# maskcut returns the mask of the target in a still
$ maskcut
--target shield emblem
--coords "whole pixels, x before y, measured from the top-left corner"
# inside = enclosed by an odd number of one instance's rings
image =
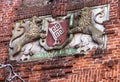
[[[60,45],[64,44],[65,40],[66,42],[68,31],[68,21],[66,20],[62,21],[57,22],[59,21],[56,22],[50,23],[48,25],[48,33],[46,39],[47,44],[49,47],[62,46]]]

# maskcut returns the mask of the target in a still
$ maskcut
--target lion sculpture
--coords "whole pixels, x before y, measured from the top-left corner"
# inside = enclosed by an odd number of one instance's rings
[[[9,49],[9,56],[13,57],[17,56],[20,52],[23,46],[28,43],[35,41],[35,40],[40,38],[40,27],[38,27],[35,20],[36,20],[36,17],[33,17],[31,20],[33,21],[28,20],[30,21],[26,20],[22,21],[19,23],[20,22],[16,23],[16,24],[12,33],[12,37],[9,45],[10,46]]]
[[[91,15],[92,17],[92,13],[91,8],[87,7],[83,7],[85,8],[81,9],[81,14],[80,15],[82,16],[79,17],[78,26],[72,29],[71,29],[70,33],[77,33],[75,32],[79,33],[80,32],[86,34],[91,35],[92,38],[94,42],[98,44],[98,48],[99,50],[103,50],[104,45],[104,41],[103,38],[105,34],[105,33],[99,30],[93,25]]]

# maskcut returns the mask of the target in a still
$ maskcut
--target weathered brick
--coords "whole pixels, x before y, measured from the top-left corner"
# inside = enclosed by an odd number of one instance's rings
[[[111,60],[117,60],[117,62],[120,58],[120,23],[120,7],[118,3],[120,3],[120,0],[109,0],[110,6],[110,20],[104,23],[106,30],[106,32],[113,31],[115,32],[107,35],[107,48],[104,55],[103,54],[102,58],[92,58],[91,56],[94,52],[94,50],[90,52],[84,57],[80,58],[72,57],[68,57],[64,58],[56,59],[56,61],[50,60],[52,61],[44,62],[37,62],[23,63],[16,65],[14,65],[15,71],[27,82],[119,82],[120,80],[120,62],[116,63],[114,61],[113,66],[111,69],[108,65],[108,61],[109,61],[111,57]],[[31,17],[35,15],[39,15],[52,14],[51,9],[51,5],[46,6],[43,10],[43,12],[39,12],[41,11],[41,7],[36,7],[20,10],[19,7],[22,0],[0,0],[0,63],[5,63],[8,58],[8,44],[10,39],[12,28],[13,20],[27,18]],[[98,0],[92,1],[94,0],[88,0],[91,2],[86,3],[81,1],[81,5],[79,4],[75,5],[65,4],[66,5],[60,4],[60,5],[58,9],[61,9],[58,11],[52,13],[55,13],[57,12],[58,15],[65,14],[67,13],[63,11],[78,9],[81,8],[85,6],[95,6],[108,3],[108,0]],[[4,78],[4,72],[2,69],[0,72],[0,81],[3,82]],[[62,0],[59,2],[63,3],[67,3],[67,0]],[[26,0],[29,2],[33,2],[35,0]],[[11,4],[7,1],[13,1],[12,4]],[[68,64],[64,64],[64,61],[68,62],[66,63]],[[22,15],[20,16],[15,16],[17,15]],[[41,68],[46,68],[45,70]],[[15,10],[16,9],[17,9],[19,10]]]

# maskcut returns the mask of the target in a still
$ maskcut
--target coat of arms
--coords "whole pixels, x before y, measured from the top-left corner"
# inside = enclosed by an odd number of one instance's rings
[[[74,54],[84,54],[91,50],[95,47],[95,48],[100,50],[104,50],[106,45],[106,35],[104,31],[104,28],[102,24],[98,19],[101,19],[102,21],[109,20],[105,18],[107,17],[106,12],[107,6],[104,8],[102,7],[97,10],[99,10],[98,12],[94,9],[95,10],[90,9],[92,8],[86,7],[80,10],[80,12],[73,12],[69,13],[65,16],[58,17],[54,18],[51,16],[35,16],[29,19],[19,20],[21,21],[16,21],[14,26],[13,35],[10,42],[10,47],[9,51],[10,59],[13,60],[19,60],[17,61],[23,60],[21,61],[26,60],[39,58],[43,58],[50,57],[67,55]]]
[[[48,26],[48,32],[46,40],[47,40],[47,45],[51,47],[57,46],[61,46],[65,41],[67,38],[68,31],[67,33],[68,29],[68,22],[67,21],[64,21],[60,22],[50,23]]]

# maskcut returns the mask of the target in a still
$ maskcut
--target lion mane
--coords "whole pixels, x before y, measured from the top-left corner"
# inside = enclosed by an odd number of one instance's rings
[[[81,16],[79,20],[79,25],[81,29],[85,29],[87,26],[91,25],[91,9],[88,7],[84,7],[86,8],[81,9]]]

